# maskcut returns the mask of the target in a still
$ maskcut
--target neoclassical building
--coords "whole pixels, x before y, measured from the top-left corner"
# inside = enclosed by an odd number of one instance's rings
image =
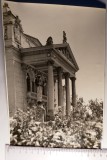
[[[24,33],[19,17],[14,15],[10,9],[6,2],[3,7],[3,14],[4,30],[5,48],[6,68],[7,76],[8,96],[10,116],[14,114],[17,108],[24,110],[26,110],[27,104],[41,102],[43,103],[47,115],[50,115],[50,120],[54,115],[54,111],[56,106],[62,106],[63,108],[64,102],[64,95],[66,103],[65,109],[65,113],[68,117],[69,113],[70,115],[71,103],[74,108],[76,105],[76,88],[75,84],[76,78],[76,73],[79,69],[78,65],[72,52],[71,48],[67,42],[66,34],[63,30],[63,42],[60,44],[54,44],[52,38],[53,37],[49,37],[46,42],[46,46],[45,44],[44,47],[38,39]],[[70,91],[72,91],[72,99],[70,96]],[[64,80],[64,86],[62,85]]]

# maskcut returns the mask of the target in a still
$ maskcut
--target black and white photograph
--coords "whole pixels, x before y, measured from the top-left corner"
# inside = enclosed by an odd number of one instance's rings
[[[10,123],[10,145],[17,146],[24,146],[56,148],[91,149],[100,149],[102,140],[103,122],[104,87],[105,57],[105,9],[99,8],[64,5],[60,5],[32,3],[21,3],[5,1],[3,4],[3,18],[4,40],[5,51],[4,55],[6,70],[7,93],[8,105],[8,111]]]

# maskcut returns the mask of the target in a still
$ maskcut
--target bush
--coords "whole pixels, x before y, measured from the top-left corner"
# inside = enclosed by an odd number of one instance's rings
[[[64,117],[61,116],[61,110],[59,110],[55,116],[55,117],[54,121],[42,122],[37,122],[36,114],[35,111],[37,107],[35,107],[27,108],[27,112],[26,113],[21,111],[22,110],[17,110],[16,114],[10,120],[10,133],[11,137],[10,142],[11,140],[11,145],[33,146],[48,147],[52,147],[73,148],[100,148],[101,139],[102,135],[102,116],[103,112],[102,111],[103,107],[103,103],[96,101],[90,101],[88,105],[86,106],[85,106],[81,100],[82,99],[78,99],[77,107],[72,111],[70,116],[68,118]],[[91,112],[87,111],[87,107],[93,112]]]

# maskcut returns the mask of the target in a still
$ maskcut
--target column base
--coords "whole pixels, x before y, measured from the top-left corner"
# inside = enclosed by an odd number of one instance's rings
[[[54,115],[53,110],[48,110],[48,112],[46,116],[46,121],[54,121]]]

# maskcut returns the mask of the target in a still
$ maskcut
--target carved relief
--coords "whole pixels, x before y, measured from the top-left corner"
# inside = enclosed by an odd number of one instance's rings
[[[44,84],[44,76],[40,75],[38,75],[36,79],[36,82],[37,86],[43,86]]]
[[[8,39],[7,28],[7,26],[4,26],[4,38],[5,40]]]
[[[58,48],[57,51],[64,55],[73,65],[74,63],[68,50],[66,49],[68,48],[63,47],[65,48]]]
[[[24,64],[22,64],[22,67],[25,72],[26,72],[26,77],[28,73],[29,74],[31,81],[35,82],[37,86],[45,86],[47,82],[47,78],[45,74],[44,73],[37,70],[36,69],[31,67],[31,66]]]
[[[20,21],[17,15],[16,17],[14,26],[13,30],[14,28],[14,38],[17,43],[21,44],[21,28]]]
[[[27,87],[27,91],[31,92],[31,93],[35,92],[35,85],[33,87],[33,83],[34,84],[36,84],[37,88],[36,92],[37,94],[37,102],[42,101],[43,97],[43,90],[47,83],[47,78],[45,74],[37,70],[31,66],[24,64],[22,64],[22,68],[25,73],[26,73]]]

